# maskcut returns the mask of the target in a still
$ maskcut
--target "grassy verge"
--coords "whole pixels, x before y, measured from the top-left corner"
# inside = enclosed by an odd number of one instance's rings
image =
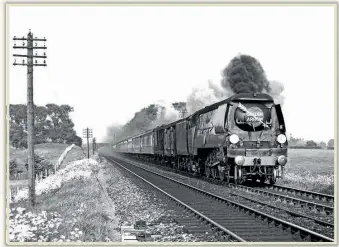
[[[118,221],[114,214],[114,207],[105,193],[105,183],[109,176],[105,172],[105,167],[100,166],[96,161],[91,158],[89,163],[86,159],[72,163],[60,170],[47,182],[46,192],[36,197],[36,207],[29,207],[26,200],[10,205],[11,210],[10,221],[10,237],[11,241],[38,242],[73,241],[90,242],[120,241],[120,234],[115,230]],[[98,178],[103,188],[98,184]],[[19,233],[17,229],[21,229]]]
[[[288,162],[286,166],[285,173],[285,177],[283,180],[279,180],[278,184],[294,187],[302,189],[314,191],[327,194],[334,194],[334,150],[321,150],[289,149],[288,152]]]

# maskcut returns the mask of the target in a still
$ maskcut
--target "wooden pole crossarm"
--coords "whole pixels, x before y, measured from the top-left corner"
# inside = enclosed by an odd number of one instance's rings
[[[29,40],[29,39],[25,37],[19,38],[14,37],[13,40],[23,41],[28,40]],[[30,40],[37,41],[47,41],[47,39],[41,38],[34,38]]]
[[[20,46],[13,46],[14,49],[47,49],[47,47],[34,47]]]
[[[14,37],[13,40],[21,40],[19,41],[23,40],[21,41],[25,40],[29,40],[25,37],[19,38]]]
[[[14,66],[18,65],[23,66],[47,66],[47,64],[34,64],[20,63],[13,63]]]
[[[25,57],[40,58],[47,58],[47,56],[37,55],[30,56],[28,55],[14,54],[12,55],[15,57]]]
[[[14,49],[33,49],[31,50],[38,49],[47,49],[47,46],[36,46],[32,47],[22,46],[13,46]]]

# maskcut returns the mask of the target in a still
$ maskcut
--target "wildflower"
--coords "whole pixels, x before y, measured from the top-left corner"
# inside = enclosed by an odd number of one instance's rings
[[[85,179],[89,178],[92,174],[92,167],[98,166],[98,163],[94,160],[90,159],[90,160],[85,159],[83,160],[79,160],[73,162],[63,169],[58,170],[57,173],[53,174],[49,176],[43,180],[37,183],[36,188],[36,194],[39,195],[43,193],[49,192],[51,190],[60,188],[63,184],[71,180],[76,179]],[[18,193],[13,197],[13,202],[17,202],[28,198],[28,187],[18,191]]]
[[[76,233],[73,231],[71,231],[70,234],[73,235]]]
[[[81,235],[83,234],[82,231],[79,231],[78,234]]]
[[[20,213],[18,214],[22,214],[25,210],[25,208],[18,207],[16,210],[18,212]]]
[[[65,239],[65,236],[63,235],[60,236],[61,239]]]

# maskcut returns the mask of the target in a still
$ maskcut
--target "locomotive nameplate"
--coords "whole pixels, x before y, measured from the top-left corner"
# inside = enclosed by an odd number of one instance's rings
[[[271,154],[270,149],[246,149],[246,156],[257,157],[266,156],[270,156]]]

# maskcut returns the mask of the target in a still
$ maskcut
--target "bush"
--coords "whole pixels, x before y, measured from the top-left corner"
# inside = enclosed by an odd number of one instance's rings
[[[290,146],[287,148],[292,149],[321,149],[321,147],[319,146]]]

